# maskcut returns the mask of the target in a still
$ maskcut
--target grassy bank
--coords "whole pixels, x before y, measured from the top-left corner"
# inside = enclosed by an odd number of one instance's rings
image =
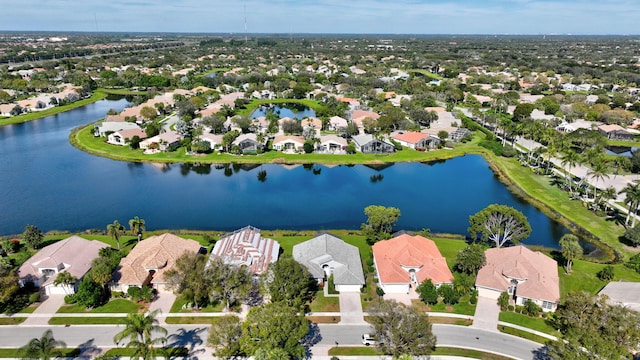
[[[77,101],[67,105],[59,106],[41,111],[33,112],[7,118],[0,119],[0,126],[27,122],[74,109],[96,102],[105,98],[108,94],[102,91],[96,90],[91,97]]]
[[[113,95],[145,95],[149,92],[145,91],[136,91],[124,88],[99,88],[95,91],[106,93],[104,94]]]

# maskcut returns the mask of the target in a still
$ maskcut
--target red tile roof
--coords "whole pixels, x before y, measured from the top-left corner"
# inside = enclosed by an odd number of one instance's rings
[[[372,248],[378,274],[381,283],[392,284],[407,284],[411,282],[408,268],[417,268],[416,275],[419,284],[427,279],[431,279],[434,284],[449,283],[453,281],[453,276],[444,259],[433,241],[418,235],[412,236],[408,234],[403,234],[392,239],[377,242]]]
[[[399,133],[392,135],[392,138],[414,144],[420,141],[420,140],[428,138],[428,135],[423,133],[417,132],[402,132],[404,133]]]

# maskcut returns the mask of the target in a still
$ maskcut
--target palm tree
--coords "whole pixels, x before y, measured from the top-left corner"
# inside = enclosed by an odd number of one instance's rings
[[[129,339],[127,346],[133,345],[138,346],[142,344],[146,345],[155,344],[156,340],[166,341],[167,330],[157,324],[158,322],[155,317],[159,313],[159,309],[154,311],[143,313],[135,313],[129,314],[125,320],[125,329],[114,336],[114,343],[118,344],[125,339]],[[158,333],[164,336],[157,339],[152,338],[153,333]]]
[[[65,293],[69,294],[68,289],[70,285],[75,283],[78,279],[72,275],[67,271],[63,271],[57,274],[57,276],[53,283],[56,286],[63,284]]]
[[[107,232],[112,238],[116,240],[118,248],[119,251],[120,249],[120,237],[124,231],[125,230],[124,226],[120,224],[116,219],[112,224],[108,224],[107,227]]]
[[[169,359],[169,354],[167,350],[164,346],[167,340],[165,337],[155,338],[147,337],[144,341],[134,340],[130,341],[127,345],[128,348],[133,348],[134,352],[131,354],[130,359],[135,360],[139,359],[146,360],[151,360],[155,359],[159,356]]]
[[[129,225],[131,233],[138,236],[138,242],[141,240],[143,231],[145,231],[146,230],[145,225],[145,220],[141,219],[137,216],[135,216],[135,217],[129,220]]]
[[[51,329],[47,329],[43,334],[41,338],[34,338],[30,340],[28,344],[19,349],[24,359],[34,359],[49,360],[57,357],[55,349],[61,347],[66,347],[65,343],[54,339]]]
[[[562,158],[561,166],[563,166],[565,173],[565,177],[568,183],[569,188],[569,192],[572,193],[572,181],[573,183],[572,177],[568,174],[570,174],[570,168],[575,166],[579,164],[580,155],[575,151],[570,149],[566,152]]]
[[[592,178],[596,184],[593,184],[594,190],[594,200],[597,196],[597,184],[599,180],[603,180],[610,177],[607,173],[607,167],[604,161],[600,160],[593,163],[592,169],[587,172],[587,176]]]
[[[604,203],[605,209],[605,213],[608,213],[609,209],[609,201],[611,200],[615,200],[617,197],[617,193],[614,187],[610,186],[602,191],[601,190],[600,196]]]
[[[628,212],[627,216],[625,220],[625,226],[628,225],[629,219],[633,214],[632,228],[635,226],[635,220],[636,216],[635,215],[637,211],[640,204],[640,185],[631,183],[624,188],[619,192],[620,194],[625,193],[625,204],[628,204]]]

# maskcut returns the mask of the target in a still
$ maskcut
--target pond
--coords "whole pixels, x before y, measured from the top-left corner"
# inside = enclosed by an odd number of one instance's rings
[[[267,229],[357,229],[366,220],[362,209],[371,204],[398,207],[402,213],[396,228],[408,230],[430,229],[435,232],[466,233],[469,216],[494,202],[519,208],[528,218],[534,231],[524,243],[555,247],[566,229],[511,192],[496,178],[483,157],[472,155],[431,163],[401,163],[376,166],[272,165],[213,165],[129,163],[93,156],[76,149],[67,142],[70,129],[103,117],[109,108],[120,110],[127,104],[124,100],[98,102],[89,106],[28,123],[0,127],[0,208],[4,209],[0,221],[0,235],[21,233],[26,224],[33,224],[44,230],[65,230],[78,231],[94,228],[103,229],[116,218],[124,224],[135,215],[145,219],[149,229],[200,229],[233,230],[246,225]]]
[[[631,157],[633,152],[634,152],[638,149],[636,147],[620,146],[608,146],[604,148],[607,155],[615,155],[620,156]]]
[[[297,119],[301,120],[307,117],[315,117],[316,115],[314,110],[306,106],[294,103],[287,103],[289,104],[277,105],[263,105],[258,108],[251,114],[251,118],[254,119],[262,116],[266,116],[267,112],[272,111],[280,118],[288,117]]]

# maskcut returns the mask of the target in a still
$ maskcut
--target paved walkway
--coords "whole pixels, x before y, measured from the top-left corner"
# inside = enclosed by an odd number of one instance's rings
[[[157,298],[150,304],[149,309],[150,311],[159,310],[161,314],[165,315],[170,313],[171,307],[176,299],[176,295],[171,292],[158,292]],[[166,316],[161,316],[163,317],[158,317],[159,325],[166,325]]]
[[[339,294],[340,310],[340,315],[341,317],[340,324],[366,324],[364,317],[361,300],[360,292],[342,292]]]
[[[50,319],[58,310],[64,303],[64,295],[47,295],[46,298],[35,310],[22,324],[25,325],[47,325]]]
[[[474,317],[473,323],[471,327],[489,331],[497,332],[498,322],[499,317],[500,309],[497,303],[497,300],[485,297],[478,297],[478,300]]]

